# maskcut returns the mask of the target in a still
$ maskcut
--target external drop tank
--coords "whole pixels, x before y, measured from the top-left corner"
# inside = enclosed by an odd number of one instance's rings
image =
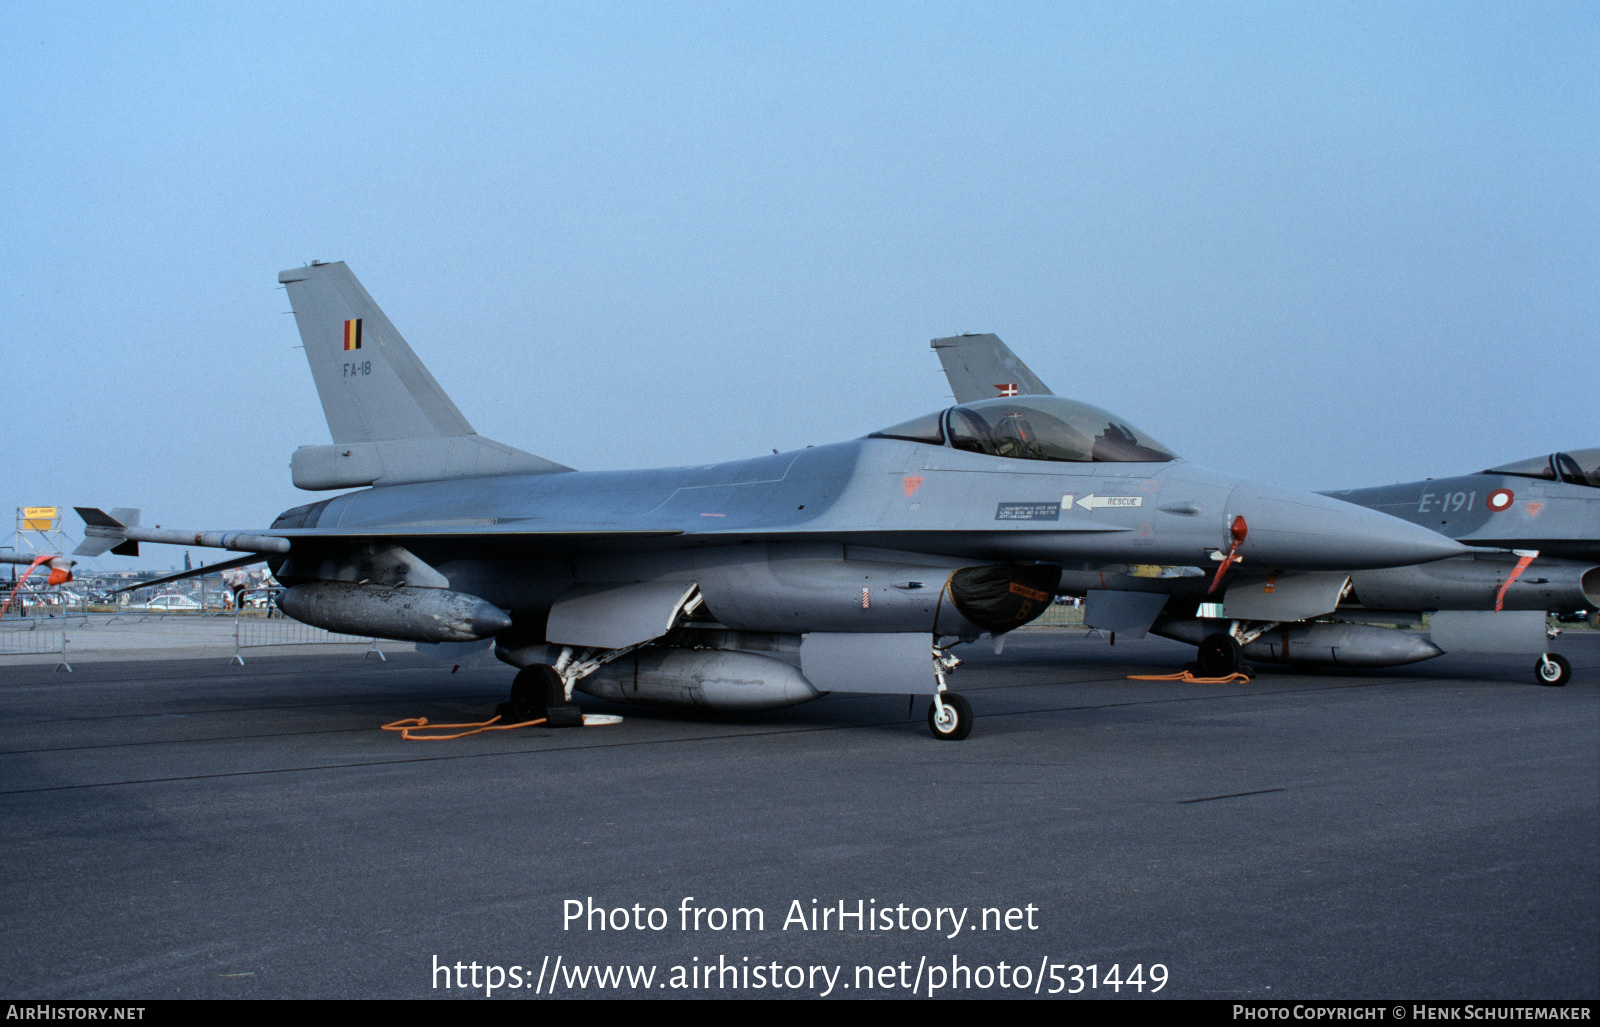
[[[1292,622],[1273,627],[1242,647],[1242,656],[1250,660],[1294,665],[1372,668],[1415,663],[1441,655],[1444,651],[1427,638],[1402,630],[1371,625],[1336,622]],[[1160,636],[1196,645],[1213,635],[1227,632],[1231,622],[1225,619],[1195,618],[1180,620],[1158,620],[1150,631]]]
[[[513,620],[505,611],[481,598],[445,589],[322,581],[294,586],[281,593],[277,602],[282,610],[297,621],[341,633],[428,643],[473,641],[490,637],[510,628]]]

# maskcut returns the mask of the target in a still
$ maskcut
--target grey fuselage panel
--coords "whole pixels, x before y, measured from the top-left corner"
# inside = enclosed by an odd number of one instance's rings
[[[868,438],[743,461],[663,470],[520,475],[377,487],[286,512],[271,532],[292,541],[291,570],[314,566],[354,547],[400,546],[448,579],[450,587],[524,613],[545,608],[553,595],[574,582],[678,580],[714,565],[725,581],[747,563],[746,587],[759,588],[759,564],[773,560],[848,559],[854,547],[901,555],[887,560],[926,567],[1042,563],[1086,569],[1108,563],[1204,565],[1227,543],[1229,523],[1241,510],[1250,512],[1249,561],[1261,570],[1382,566],[1455,555],[1459,548],[1436,535],[1369,511],[1309,494],[1286,492],[1173,460],[1157,462],[1063,461],[1012,458],[902,440]]]
[[[1490,472],[1325,493],[1330,497],[1362,505],[1436,531],[1467,544],[1482,547],[1537,550],[1541,556],[1580,560],[1600,560],[1600,488]]]
[[[766,541],[834,540],[989,560],[1036,559],[1096,562],[1124,557],[1131,545],[1154,562],[1195,562],[1221,543],[1225,529],[1222,508],[1236,480],[1192,470],[1185,463],[1056,463],[1007,459],[896,440],[864,439],[725,464],[654,470],[506,476],[380,487],[338,496],[315,507],[309,518],[273,532],[291,539],[405,538],[425,548],[430,537],[460,553],[463,543],[499,550],[524,545],[538,550],[540,537],[558,535],[562,551],[640,551]],[[1132,508],[1062,507],[1063,496],[1135,497],[1140,505]],[[1183,489],[1186,513],[1174,515],[1159,510],[1160,491],[1168,484]],[[1186,512],[1195,508],[1211,510],[1209,519]]]
[[[844,623],[896,616],[894,607],[904,601],[934,609],[949,573],[960,566],[1043,560],[1100,562],[1123,558],[1134,544],[1152,560],[1196,561],[1222,542],[1225,503],[1237,480],[1191,468],[1182,462],[1065,464],[1003,458],[896,440],[862,439],[732,463],[658,470],[519,475],[376,487],[285,513],[273,533],[292,540],[293,557],[274,561],[274,573],[318,566],[318,554],[347,554],[352,547],[399,544],[446,577],[452,587],[513,611],[520,628],[538,635],[541,620],[567,588],[587,582],[700,581],[714,611],[752,610],[750,596],[770,590],[768,579],[783,565],[837,594],[820,615],[813,605],[793,624],[831,627],[858,588],[878,589],[870,614]],[[1138,496],[1138,507],[1063,507],[1063,496]],[[1210,518],[1162,513],[1155,507],[1163,486],[1182,490],[1185,510],[1206,509]],[[767,629],[786,620],[764,608],[730,627]],[[863,568],[863,578],[852,585],[840,562]]]

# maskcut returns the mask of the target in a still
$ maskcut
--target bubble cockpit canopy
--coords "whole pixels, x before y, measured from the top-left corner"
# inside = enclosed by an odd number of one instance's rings
[[[1170,462],[1178,457],[1150,436],[1108,412],[1088,404],[1054,396],[1027,396],[995,399],[949,408],[873,433],[868,437],[902,439],[1008,458],[1069,462]]]
[[[1534,478],[1600,488],[1600,447],[1556,453],[1513,463],[1490,469],[1484,472]]]

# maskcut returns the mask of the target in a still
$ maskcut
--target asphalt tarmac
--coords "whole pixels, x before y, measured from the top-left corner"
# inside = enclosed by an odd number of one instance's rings
[[[1107,642],[1072,628],[1019,631],[1000,656],[973,645],[951,685],[970,699],[978,720],[966,742],[936,742],[904,698],[832,696],[791,710],[732,718],[637,710],[581,699],[587,710],[626,714],[621,725],[552,731],[536,727],[442,742],[407,742],[378,725],[416,715],[440,722],[482,720],[504,696],[512,672],[493,664],[456,673],[414,652],[365,661],[360,647],[253,655],[239,668],[220,649],[173,660],[75,657],[70,675],[45,658],[0,658],[1,996],[12,998],[483,997],[563,997],[1026,996],[1238,998],[1600,998],[1600,632],[1568,632],[1554,645],[1576,668],[1567,688],[1535,686],[1528,658],[1451,656],[1385,672],[1262,673],[1246,686],[1127,681],[1126,674],[1177,670],[1193,649],[1159,640]],[[605,984],[589,966],[628,968],[620,984]]]

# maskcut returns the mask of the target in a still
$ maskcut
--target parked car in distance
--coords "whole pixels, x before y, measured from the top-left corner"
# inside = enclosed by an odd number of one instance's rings
[[[158,595],[143,605],[144,609],[153,611],[176,612],[185,612],[198,611],[202,609],[201,604],[190,597],[173,593]]]

